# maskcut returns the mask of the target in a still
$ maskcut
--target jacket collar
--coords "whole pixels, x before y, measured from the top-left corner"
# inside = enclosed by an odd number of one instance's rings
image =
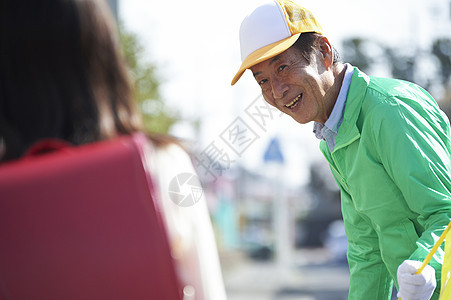
[[[347,146],[359,138],[360,138],[360,132],[357,126],[357,122],[365,95],[370,81],[370,78],[365,74],[355,67],[348,93],[342,124],[339,128],[334,152],[342,148]]]

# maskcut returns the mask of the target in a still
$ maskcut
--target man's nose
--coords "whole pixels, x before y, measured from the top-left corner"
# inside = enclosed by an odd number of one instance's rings
[[[273,78],[271,82],[272,82],[272,90],[274,99],[280,99],[284,97],[286,95],[288,87],[282,80],[275,78]]]

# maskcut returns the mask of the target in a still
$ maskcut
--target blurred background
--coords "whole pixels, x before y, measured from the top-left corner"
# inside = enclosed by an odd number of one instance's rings
[[[118,22],[122,44],[135,84],[135,92],[149,129],[173,135],[181,139],[191,153],[206,195],[219,249],[228,299],[346,299],[349,276],[345,255],[347,244],[341,219],[339,193],[327,166],[318,149],[318,141],[312,133],[312,124],[300,125],[266,105],[252,76],[248,73],[233,87],[229,84],[240,64],[238,31],[241,21],[259,1],[253,0],[199,0],[195,1],[109,0],[110,5]],[[451,111],[451,0],[381,0],[377,1],[363,0],[303,0],[302,4],[313,12],[322,25],[326,35],[342,55],[343,59],[371,75],[387,76],[413,81],[430,91],[448,116]]]

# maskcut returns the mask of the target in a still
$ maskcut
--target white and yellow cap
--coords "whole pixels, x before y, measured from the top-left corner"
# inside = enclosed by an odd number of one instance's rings
[[[272,0],[264,3],[259,6],[242,21],[240,29],[240,37],[241,57],[242,63],[231,84],[234,85],[241,77],[245,70],[257,64],[281,53],[293,45],[299,37],[301,33],[310,32],[314,32],[322,34],[322,28],[310,11],[290,0]]]

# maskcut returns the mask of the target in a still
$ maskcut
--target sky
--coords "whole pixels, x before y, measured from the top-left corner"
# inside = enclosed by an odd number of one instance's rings
[[[171,133],[179,137],[193,141],[198,151],[208,150],[212,144],[228,153],[232,162],[254,170],[262,170],[265,164],[262,158],[270,139],[277,136],[280,141],[285,161],[287,177],[290,184],[304,184],[308,178],[308,165],[322,157],[318,149],[318,142],[311,132],[312,124],[300,125],[289,118],[264,109],[256,100],[261,93],[251,74],[247,71],[233,88],[230,83],[241,63],[239,49],[239,27],[242,20],[260,1],[256,0],[195,0],[191,1],[181,0],[164,1],[146,0],[121,0],[119,4],[119,16],[127,29],[137,34],[146,50],[147,60],[156,64],[159,74],[163,80],[162,95],[168,104],[180,111],[184,120],[201,119],[200,131],[196,132],[185,120],[176,125]],[[449,27],[445,28],[435,21],[441,18],[449,20],[449,0],[376,0],[304,0],[298,2],[313,12],[333,45],[340,51],[340,43],[343,39],[355,36],[372,38],[388,44],[403,47],[427,45],[432,36],[450,32]],[[248,126],[253,132],[254,141],[246,148],[231,152],[224,140],[225,134],[239,122]],[[258,106],[271,116],[262,127],[252,116],[251,111]]]

